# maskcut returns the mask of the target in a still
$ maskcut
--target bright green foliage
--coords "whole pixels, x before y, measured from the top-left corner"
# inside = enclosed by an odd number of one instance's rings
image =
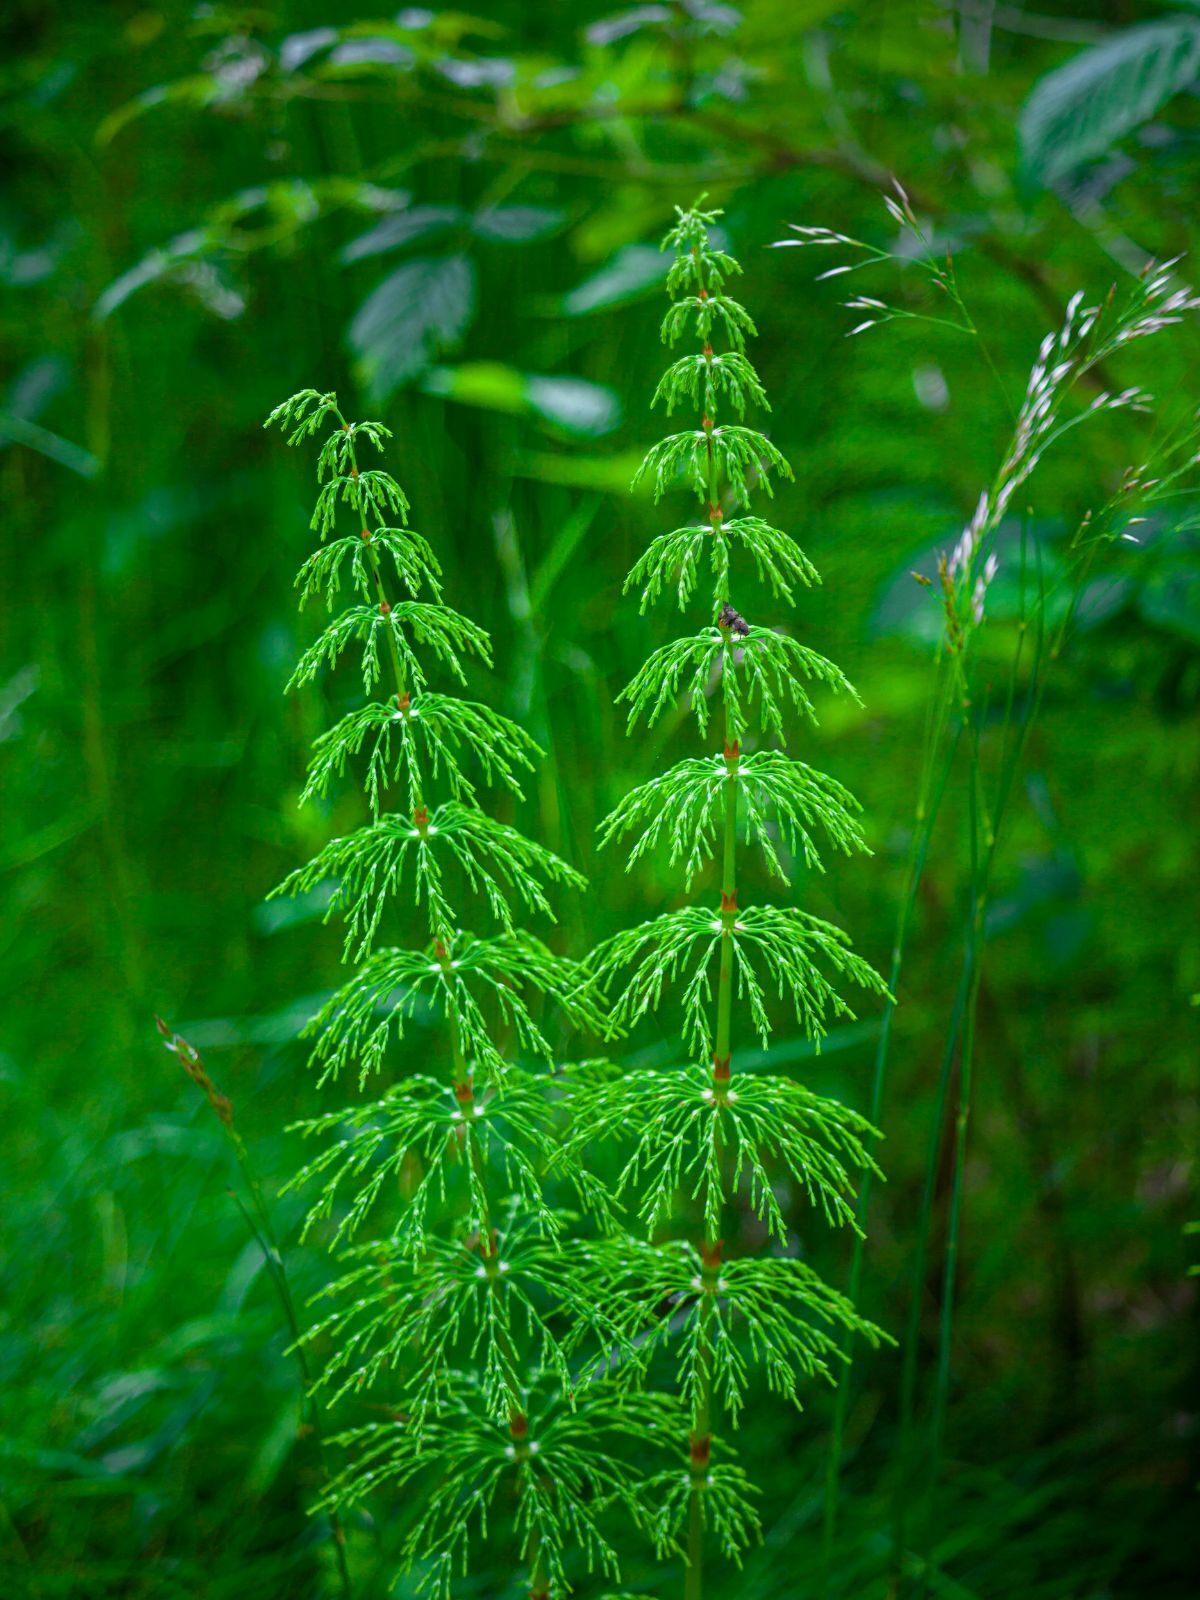
[[[771,1391],[799,1405],[802,1380],[817,1376],[832,1381],[840,1349],[830,1329],[853,1331],[878,1344],[878,1330],[856,1314],[850,1302],[802,1263],[779,1256],[734,1259],[711,1268],[691,1244],[676,1240],[663,1248],[644,1244],[621,1262],[609,1254],[607,1288],[614,1304],[628,1307],[631,1326],[640,1331],[645,1322],[647,1306],[670,1303],[675,1311],[670,1321],[658,1321],[649,1338],[661,1342],[676,1341],[677,1384],[690,1410],[700,1403],[706,1365],[710,1367],[714,1392],[735,1425],[744,1404],[754,1364],[763,1366]],[[706,1326],[704,1311],[711,1299],[712,1315]]]
[[[356,940],[355,959],[368,955],[387,901],[402,889],[410,866],[416,901],[426,903],[431,927],[438,936],[450,934],[457,913],[447,886],[446,866],[456,866],[469,893],[483,893],[493,914],[506,929],[514,926],[514,896],[522,909],[550,913],[550,906],[538,878],[583,887],[583,879],[553,854],[471,805],[449,800],[431,813],[418,807],[411,815],[387,814],[353,834],[330,841],[310,862],[289,876],[275,893],[300,894],[332,878],[338,882],[327,913],[346,916],[348,952]]]
[[[370,702],[352,711],[316,740],[302,799],[326,796],[334,780],[343,777],[347,761],[371,742],[365,787],[373,815],[378,816],[382,788],[405,777],[410,807],[415,808],[421,772],[419,759],[423,753],[432,780],[444,778],[456,800],[474,796],[475,787],[461,766],[461,757],[468,753],[478,765],[487,784],[501,783],[521,798],[517,769],[530,770],[537,746],[519,725],[481,705],[427,691],[421,695],[421,705],[406,717],[392,704]]]
[[[720,1223],[726,1177],[781,1245],[788,1241],[788,1225],[775,1185],[785,1173],[832,1225],[854,1225],[852,1173],[877,1169],[867,1146],[874,1130],[862,1116],[838,1102],[816,1095],[794,1080],[756,1073],[741,1074],[736,1088],[715,1089],[707,1066],[691,1065],[666,1073],[646,1068],[629,1072],[618,1083],[602,1066],[592,1066],[582,1078],[574,1141],[581,1157],[588,1141],[617,1137],[633,1147],[615,1186],[616,1197],[636,1195],[638,1214],[649,1232],[669,1221],[681,1191],[700,1204],[711,1233]],[[631,1117],[626,1101],[637,1102],[637,1117]]]
[[[768,869],[786,881],[787,873],[779,851],[782,843],[793,854],[801,853],[807,867],[823,870],[813,830],[820,829],[835,848],[846,854],[865,848],[856,800],[838,781],[776,751],[764,748],[740,759],[737,779],[748,832],[760,846]],[[685,886],[690,888],[693,878],[714,855],[723,821],[727,767],[721,756],[686,759],[661,776],[631,791],[603,823],[603,843],[635,832],[637,836],[629,856],[629,866],[662,841],[670,845],[669,863],[684,862]]]
[[[431,1557],[426,1586],[439,1598],[449,1595],[453,1576],[468,1569],[470,1535],[486,1536],[498,1496],[515,1479],[518,1534],[525,1549],[538,1551],[540,1585],[533,1594],[568,1593],[566,1558],[572,1544],[583,1550],[589,1567],[615,1576],[618,1561],[600,1514],[615,1507],[618,1521],[656,1533],[656,1519],[645,1507],[654,1501],[621,1465],[619,1451],[631,1445],[644,1453],[647,1440],[670,1425],[672,1411],[658,1397],[596,1387],[574,1402],[536,1395],[517,1426],[503,1425],[490,1414],[479,1384],[460,1381],[449,1388],[433,1414],[418,1429],[401,1422],[371,1423],[334,1441],[350,1446],[358,1457],[356,1470],[331,1484],[329,1503],[353,1506],[384,1484],[396,1492],[420,1483],[422,1508],[404,1547],[410,1564]]]
[[[700,906],[682,908],[614,936],[603,948],[601,958],[607,970],[629,969],[615,1005],[615,1018],[622,1026],[659,1007],[665,989],[681,982],[688,1046],[704,1057],[713,1051],[715,1040],[709,1012],[713,995],[711,979],[713,962],[729,951],[739,999],[747,1000],[755,1029],[765,1046],[772,1028],[768,1007],[768,987],[773,987],[778,999],[790,998],[805,1034],[818,1042],[831,1020],[855,1015],[817,964],[818,956],[840,976],[866,988],[880,988],[871,967],[850,951],[845,933],[827,922],[791,908],[766,905],[744,909],[733,919]]]
[[[572,1218],[542,1181],[563,1144],[565,1096],[546,1092],[555,1060],[546,1005],[568,1024],[608,1031],[588,977],[522,926],[529,913],[550,917],[549,885],[583,886],[579,873],[478,803],[480,781],[519,799],[518,773],[530,769],[537,748],[526,733],[484,705],[429,688],[432,673],[465,682],[468,659],[491,660],[488,635],[441,600],[441,571],[428,541],[406,527],[408,500],[386,471],[359,469],[357,445],[382,449],[390,433],[380,423],[349,424],[331,396],[305,390],[272,412],[296,444],[331,426],[318,458],[320,490],[312,525],[324,543],[300,570],[301,599],[333,603],[344,580],[356,598],[304,653],[288,687],[308,684],[356,645],[368,694],[389,669],[391,697],[355,708],[317,740],[303,799],[322,797],[356,765],[373,820],[328,844],[280,885],[280,895],[328,890],[328,913],[345,921],[345,956],[356,968],[306,1027],[322,1084],[346,1076],[392,1078],[378,1099],[341,1106],[301,1125],[322,1147],[290,1183],[311,1195],[305,1231],[327,1223],[336,1246],[373,1227],[374,1237],[349,1248],[345,1271],[324,1293],[335,1304],[299,1342],[323,1362],[315,1387],[341,1402],[367,1389],[379,1394],[394,1420],[349,1428],[341,1437],[349,1463],[331,1479],[325,1503],[339,1508],[406,1493],[404,1558],[442,1600],[496,1511],[536,1600],[566,1595],[574,1562],[617,1576],[607,1519],[632,1520],[662,1542],[644,1501],[644,1429],[657,1425],[666,1440],[671,1401],[599,1381],[628,1342],[624,1324],[602,1309],[592,1250],[569,1237]],[[415,945],[376,944],[398,901],[424,923]],[[606,1205],[593,1179],[566,1174],[593,1211]],[[354,513],[358,534],[339,538],[334,525],[340,510]],[[480,912],[488,926],[477,934],[463,924]],[[393,1047],[405,1040],[411,1060],[402,1067]],[[637,1466],[622,1442],[639,1438]],[[419,1020],[419,1046],[405,1031]],[[410,598],[390,596],[395,581]]]
[[[714,580],[714,608],[719,608],[721,595],[729,592],[731,547],[735,543],[744,547],[754,559],[759,580],[769,582],[773,593],[790,604],[793,600],[792,583],[807,585],[817,582],[816,570],[791,539],[759,518],[748,515],[722,522],[723,538],[713,540],[711,524],[707,521],[658,536],[635,564],[626,581],[626,589],[643,582],[642,609],[644,613],[670,583],[675,585],[680,610],[685,608],[696,585],[700,562],[705,553],[709,554]]]
[[[552,1050],[535,1020],[523,991],[527,986],[550,997],[580,1023],[598,1032],[604,1025],[588,988],[581,987],[577,967],[525,932],[512,930],[484,939],[462,934],[456,942],[454,956],[447,965],[419,951],[390,948],[374,952],[320,1010],[309,1029],[318,1038],[313,1057],[324,1066],[323,1080],[358,1062],[360,1087],[370,1073],[380,1067],[391,1034],[402,1037],[405,1020],[419,1008],[431,1009],[456,1020],[460,1047],[467,1058],[485,1061],[494,1077],[506,1073],[506,1062],[492,1043],[487,1003],[492,1002],[496,1020],[515,1034],[521,1049],[550,1061]]]
[[[454,1368],[454,1350],[464,1339],[482,1365],[483,1398],[491,1415],[507,1422],[512,1392],[531,1378],[547,1377],[568,1393],[575,1384],[569,1359],[590,1334],[610,1344],[621,1342],[621,1329],[593,1304],[580,1299],[575,1320],[563,1330],[549,1314],[557,1304],[565,1259],[577,1271],[579,1265],[541,1225],[541,1218],[520,1218],[521,1198],[514,1197],[507,1210],[503,1255],[497,1265],[511,1313],[522,1333],[526,1360],[520,1363],[501,1317],[502,1299],[491,1290],[487,1266],[465,1242],[431,1239],[414,1265],[401,1247],[374,1243],[354,1249],[347,1258],[356,1264],[324,1293],[343,1302],[306,1334],[306,1343],[330,1339],[334,1348],[319,1385],[335,1387],[337,1396],[372,1385],[409,1363],[414,1338],[420,1351],[420,1367],[408,1387],[408,1401],[421,1416],[442,1397]]]
[[[439,604],[409,601],[390,606],[387,612],[365,604],[352,607],[338,616],[303,654],[289,682],[288,689],[311,683],[324,666],[335,667],[341,655],[354,643],[362,645],[362,672],[364,688],[368,693],[381,678],[380,638],[400,661],[404,678],[416,687],[424,687],[426,674],[410,640],[427,649],[461,681],[465,681],[459,654],[473,652],[490,664],[486,635],[466,618]]]
[[[801,679],[808,678],[853,695],[852,688],[835,665],[791,637],[745,623],[734,614],[734,620],[720,620],[695,637],[676,640],[655,651],[617,698],[629,704],[628,728],[643,720],[651,727],[666,708],[686,697],[703,734],[710,718],[709,691],[714,681],[725,713],[726,730],[730,738],[739,738],[752,729],[757,701],[759,731],[782,738],[788,709],[800,711],[815,723],[815,709]]]
[[[686,759],[629,793],[602,825],[603,841],[624,840],[630,866],[662,846],[689,888],[720,857],[720,905],[684,905],[616,935],[594,952],[594,970],[611,994],[617,1024],[633,1025],[678,991],[690,1064],[665,1070],[591,1069],[578,1084],[575,1129],[561,1157],[567,1168],[592,1145],[612,1139],[629,1150],[615,1190],[644,1226],[641,1242],[616,1238],[597,1256],[605,1291],[649,1359],[661,1344],[674,1348],[676,1385],[689,1415],[688,1467],[663,1478],[658,1512],[660,1535],[668,1541],[686,1530],[687,1600],[701,1594],[706,1528],[724,1556],[737,1560],[758,1532],[748,1479],[715,1437],[722,1414],[733,1427],[749,1402],[756,1369],[773,1392],[798,1404],[807,1378],[833,1378],[845,1335],[882,1336],[796,1255],[791,1200],[803,1198],[832,1225],[854,1224],[855,1180],[877,1170],[869,1148],[875,1132],[859,1114],[782,1076],[732,1072],[735,1011],[766,1047],[781,1006],[792,1011],[802,1031],[817,1044],[834,1019],[852,1017],[847,985],[881,996],[886,986],[838,928],[793,906],[738,903],[738,842],[756,846],[770,876],[787,885],[796,862],[820,869],[820,850],[865,851],[857,803],[842,785],[778,749],[796,717],[816,723],[811,686],[854,695],[840,669],[790,633],[743,617],[733,604],[733,559],[748,556],[773,596],[786,602],[818,576],[790,536],[754,515],[726,516],[791,470],[776,445],[752,427],[721,421],[720,411],[767,403],[744,346],[754,322],[725,289],[738,264],[709,239],[716,214],[694,210],[682,214],[664,244],[675,249],[662,340],[671,345],[692,328],[703,349],[670,365],[653,397],[671,411],[685,403],[703,410],[699,425],[652,446],[636,477],[650,476],[657,498],[682,486],[700,497],[701,518],[656,539],[634,565],[625,587],[640,586],[643,611],[666,594],[688,606],[707,558],[713,582],[711,619],[701,630],[655,649],[621,694],[631,731],[686,706],[703,736],[715,716],[724,739],[720,751]],[[764,1225],[780,1254],[722,1258],[725,1209],[739,1195]],[[699,1241],[653,1242],[661,1229],[681,1226]]]

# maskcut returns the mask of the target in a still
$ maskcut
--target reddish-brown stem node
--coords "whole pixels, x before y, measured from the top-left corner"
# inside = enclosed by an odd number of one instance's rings
[[[390,604],[387,600],[382,600],[379,605],[380,614],[385,617],[390,616],[391,608]]]
[[[701,424],[702,428],[707,431],[711,431],[714,425],[712,419],[706,415],[703,416]]]
[[[736,915],[738,911],[737,893],[736,889],[728,893],[721,891],[721,903],[720,907],[722,915],[731,916]]]
[[[349,476],[354,479],[359,478],[359,470],[356,465],[352,465]]]
[[[731,1055],[727,1055],[723,1058],[713,1055],[713,1077],[715,1082],[723,1084],[729,1082],[731,1075]]]
[[[411,705],[411,698],[408,692],[396,695],[396,700],[398,708],[402,713],[408,711]]]
[[[509,1426],[511,1437],[515,1440],[522,1440],[527,1437],[529,1430],[528,1417],[521,1411],[511,1411],[509,1418]]]
[[[700,1247],[700,1253],[703,1266],[710,1269],[714,1269],[720,1266],[722,1259],[723,1239],[718,1239],[714,1241],[703,1241]]]
[[[698,1469],[706,1468],[710,1462],[712,1438],[710,1434],[699,1435],[693,1434],[689,1438],[689,1456],[692,1467]]]
[[[710,522],[715,526],[723,521],[723,512],[720,506],[710,503],[708,507],[708,514]]]
[[[368,528],[364,527],[360,531],[360,537],[363,542],[367,543],[371,542],[372,536]]]
[[[412,816],[414,826],[420,831],[427,829],[429,822],[429,814],[427,806],[421,805],[414,809]]]
[[[732,741],[725,740],[723,754],[726,762],[737,762],[740,758],[740,741],[736,739]]]
[[[471,1105],[474,1099],[473,1090],[473,1080],[468,1079],[463,1082],[454,1083],[454,1093],[456,1101],[461,1105]]]

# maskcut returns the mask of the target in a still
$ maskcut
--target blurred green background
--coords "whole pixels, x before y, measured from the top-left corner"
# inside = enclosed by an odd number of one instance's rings
[[[759,0],[743,5],[492,1],[474,13],[273,0],[251,6],[9,2],[4,19],[0,473],[5,575],[0,621],[1,884],[0,1595],[290,1598],[330,1593],[286,1337],[258,1252],[226,1190],[236,1177],[220,1127],[153,1032],[156,1011],[202,1048],[272,1196],[297,1159],[283,1125],[321,1104],[294,1034],[339,973],[337,931],[264,895],[334,830],[362,820],[353,790],[326,810],[296,807],[308,742],[355,693],[349,676],[284,701],[281,688],[317,619],[295,615],[291,579],[309,544],[310,466],[260,428],[274,402],[311,383],[396,430],[393,467],[446,568],[448,594],[493,632],[498,671],[473,687],[531,728],[549,752],[520,821],[593,876],[592,894],[565,905],[557,938],[572,952],[681,895],[662,861],[628,879],[593,846],[597,818],[687,737],[626,741],[612,696],[675,621],[621,596],[623,572],[673,512],[627,492],[635,461],[663,427],[647,406],[660,369],[661,237],[675,206],[707,190],[742,261],[776,438],[797,470],[776,507],[825,575],[794,623],[856,681],[866,709],[830,706],[800,749],[864,799],[874,854],[802,883],[803,904],[852,928],[858,949],[886,971],[902,896],[939,615],[907,573],[953,542],[1006,448],[1010,414],[977,340],[905,320],[850,340],[830,255],[764,248],[800,221],[895,245],[880,193],[894,173],[957,268],[964,295],[1011,402],[1072,292],[1101,296],[1144,264],[1195,248],[1200,190],[1200,6],[1142,3]],[[934,1516],[938,1592],[952,1597],[1170,1597],[1194,1593],[1200,1342],[1187,1221],[1196,1216],[1200,555],[1187,498],[1103,561],[1080,627],[1049,676],[1001,843],[987,928],[945,1464]],[[968,877],[961,763],[933,838],[900,993],[862,1308],[898,1335],[909,1309],[920,1197],[932,1153],[934,1220],[920,1315],[917,1427],[927,1427],[952,1133],[932,1126],[935,1089],[958,981]],[[765,1546],[714,1595],[814,1597],[830,1397],[816,1392],[802,1417],[754,1405],[741,1445],[764,1485]],[[899,1355],[890,1350],[856,1364],[834,1594],[890,1594]],[[1028,530],[1046,556],[1144,453],[1155,419],[1123,413],[1071,434],[1033,482]],[[1116,379],[1147,384],[1178,415],[1200,402],[1200,334],[1181,326],[1129,355]],[[778,1062],[865,1106],[879,1016],[867,1013],[814,1064],[782,1029]],[[351,1536],[361,1594],[387,1593],[394,1530],[363,1524]],[[848,281],[902,305],[922,293],[898,267]],[[302,1296],[331,1270],[318,1248],[288,1250]],[[814,1259],[843,1282],[849,1241],[813,1233]],[[462,1595],[515,1595],[499,1557]],[[667,1013],[631,1049],[671,1037]],[[299,1202],[275,1211],[293,1241]],[[1012,644],[997,620],[997,673]]]

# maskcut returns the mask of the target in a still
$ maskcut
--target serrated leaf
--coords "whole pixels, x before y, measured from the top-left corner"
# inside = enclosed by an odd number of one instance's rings
[[[615,429],[622,415],[618,397],[611,389],[578,377],[525,374],[501,363],[481,362],[436,368],[427,374],[422,385],[425,391],[466,404],[513,415],[533,413],[569,433],[582,437],[599,437]]]
[[[587,27],[585,34],[588,43],[599,46],[606,46],[649,27],[660,27],[672,20],[671,6],[662,4],[649,4],[634,7],[598,20]]]
[[[398,387],[430,364],[440,350],[460,339],[475,310],[476,276],[472,261],[460,254],[446,257],[420,258],[404,264],[381,282],[365,300],[348,329],[348,344],[357,361],[360,377],[376,402],[386,400]]]
[[[527,382],[527,397],[532,408],[547,420],[573,434],[586,437],[599,437],[612,431],[620,421],[621,409],[618,397],[611,389],[581,378],[531,376]]]
[[[330,25],[291,34],[284,38],[279,48],[280,65],[283,71],[289,73],[297,70],[316,54],[336,43],[339,37],[338,30]]]
[[[1173,95],[1196,83],[1200,73],[1200,22],[1185,16],[1151,22],[1128,29],[1084,51],[1038,81],[1020,116],[1019,131],[1023,165],[1029,180],[1048,188],[1084,163],[1104,154],[1134,129],[1149,120]]]
[[[346,245],[341,252],[341,260],[346,264],[397,249],[418,239],[433,236],[461,223],[465,214],[457,207],[425,206],[411,208],[389,216],[375,226]]]
[[[472,230],[478,237],[492,241],[510,243],[524,243],[543,238],[557,229],[563,220],[563,213],[559,209],[535,206],[490,207],[477,213],[471,222]]]
[[[565,295],[561,306],[567,316],[580,316],[622,304],[638,297],[665,280],[669,263],[655,246],[634,244],[622,248],[609,264]]]
[[[1154,575],[1145,585],[1139,603],[1139,610],[1146,621],[1195,643],[1200,643],[1200,565],[1184,563]]]

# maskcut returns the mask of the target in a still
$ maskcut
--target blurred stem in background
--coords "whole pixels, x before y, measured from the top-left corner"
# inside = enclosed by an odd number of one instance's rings
[[[301,1336],[301,1329],[283,1255],[258,1176],[241,1134],[235,1126],[232,1102],[212,1084],[201,1056],[187,1040],[172,1031],[161,1018],[154,1019],[167,1049],[177,1057],[187,1075],[203,1092],[231,1146],[245,1185],[249,1204],[232,1187],[229,1192],[260,1251],[282,1310],[289,1336],[289,1351],[295,1358],[300,1380],[302,1413],[306,1419],[304,1430],[313,1440],[319,1480],[319,1495],[323,1495],[330,1481],[321,1402],[313,1390],[313,1377]],[[340,1514],[335,1507],[321,1514],[327,1525],[342,1597],[351,1600],[353,1591],[346,1553],[346,1538]]]

